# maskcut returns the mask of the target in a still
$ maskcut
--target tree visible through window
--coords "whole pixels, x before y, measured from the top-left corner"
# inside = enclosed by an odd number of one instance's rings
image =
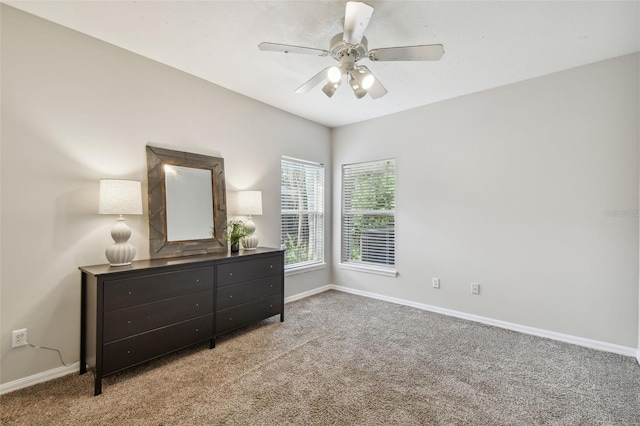
[[[395,263],[395,161],[392,159],[379,161],[346,165],[342,166],[342,262],[349,263],[371,264],[371,266],[392,268]]]
[[[324,166],[320,164],[284,157],[281,161],[281,245],[285,250],[285,269],[289,269],[307,266],[323,262],[324,234]]]

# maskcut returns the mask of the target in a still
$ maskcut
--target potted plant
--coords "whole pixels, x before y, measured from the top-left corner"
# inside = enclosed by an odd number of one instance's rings
[[[241,240],[251,234],[246,226],[242,221],[233,219],[227,222],[226,233],[227,240],[229,243],[232,252],[239,252],[239,245]]]

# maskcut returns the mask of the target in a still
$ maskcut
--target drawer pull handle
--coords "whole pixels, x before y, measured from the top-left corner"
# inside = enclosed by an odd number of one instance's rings
[[[200,330],[196,328],[195,331],[198,332]]]
[[[127,354],[130,354],[132,352],[129,350],[128,349]]]
[[[230,295],[229,297],[232,298],[234,296]]]
[[[232,272],[228,275],[232,276],[234,274]]]
[[[198,307],[199,307],[199,304],[197,302],[195,306]]]
[[[130,291],[127,293],[130,295],[133,293]]]
[[[196,283],[199,283],[199,279],[196,279]]]
[[[270,265],[271,270],[273,267],[273,265]]]
[[[232,318],[232,317],[230,317],[229,319],[231,322]]]
[[[130,319],[129,321],[127,321],[128,324],[132,324],[131,323]]]

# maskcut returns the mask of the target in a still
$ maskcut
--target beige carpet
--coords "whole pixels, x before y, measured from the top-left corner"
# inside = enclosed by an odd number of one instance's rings
[[[104,380],[102,396],[93,397],[93,375],[73,375],[0,396],[2,424],[47,425],[208,425],[215,424],[258,425],[300,424],[309,425],[401,425],[424,424],[531,425],[640,424],[640,367],[635,359],[543,339],[358,296],[332,291],[286,305],[286,323],[279,323],[279,316],[218,340],[217,348],[210,350],[204,344]]]

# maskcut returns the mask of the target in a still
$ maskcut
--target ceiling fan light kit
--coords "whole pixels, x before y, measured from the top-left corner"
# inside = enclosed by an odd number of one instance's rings
[[[330,99],[339,86],[345,76],[358,100],[368,94],[374,99],[380,98],[388,92],[380,82],[366,66],[358,65],[358,61],[365,58],[374,61],[437,61],[443,56],[444,50],[442,44],[395,47],[368,50],[368,43],[364,34],[374,9],[365,3],[348,0],[346,4],[343,33],[337,34],[331,38],[329,50],[264,42],[258,46],[261,51],[304,54],[319,56],[330,56],[341,64],[337,66],[330,66],[321,71],[302,85],[296,89],[296,93],[307,93],[316,86],[323,84],[322,90]]]

